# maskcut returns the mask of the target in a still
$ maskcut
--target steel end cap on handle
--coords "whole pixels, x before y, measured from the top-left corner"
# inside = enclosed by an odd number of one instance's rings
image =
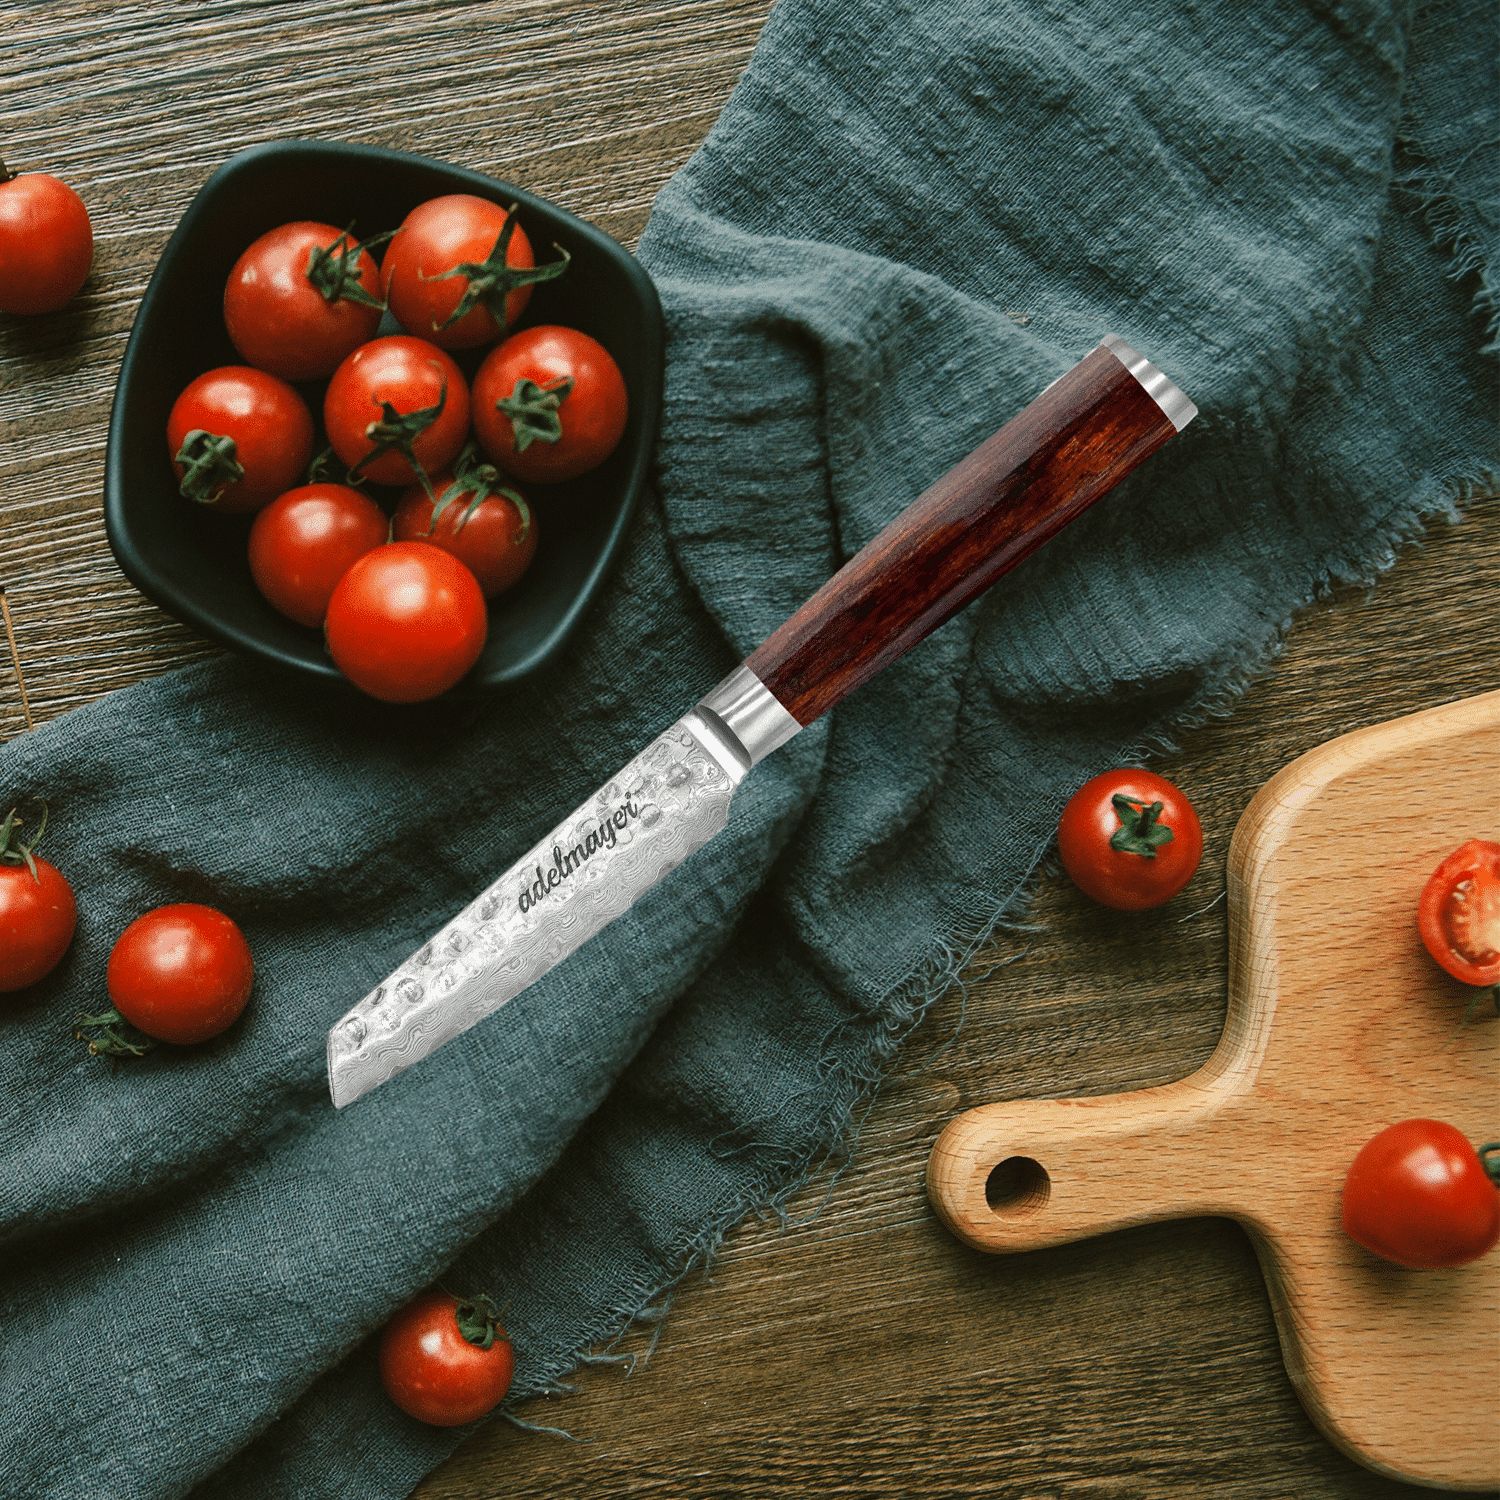
[[[1111,334],[1104,337],[1099,346],[1114,354],[1156,403],[1178,433],[1199,414],[1197,405],[1158,368],[1118,336]]]

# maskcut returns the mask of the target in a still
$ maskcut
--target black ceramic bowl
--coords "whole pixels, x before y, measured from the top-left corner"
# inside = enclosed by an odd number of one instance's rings
[[[519,583],[490,603],[489,637],[481,659],[455,691],[490,688],[518,680],[547,663],[574,631],[620,550],[655,442],[661,406],[663,337],[660,306],[653,283],[634,257],[602,231],[533,195],[488,177],[420,157],[367,146],[293,140],[246,149],[214,173],[190,205],[160,258],[128,340],[112,411],[105,476],[105,517],[108,540],[126,577],[168,613],[234,649],[342,684],[319,633],[284,618],[263,599],[250,576],[246,549],[251,517],[225,515],[181,498],[167,452],[166,423],[174,399],[194,377],[216,366],[244,363],[227,338],[222,315],[223,286],[237,257],[261,234],[285,222],[308,219],[354,228],[357,239],[395,228],[417,203],[459,191],[518,206],[518,216],[541,261],[555,258],[554,243],[573,257],[564,276],[536,286],[518,327],[554,322],[581,330],[605,345],[622,370],[629,397],[629,418],[620,446],[602,466],[570,483],[525,487],[538,518],[540,541],[534,563]],[[317,418],[324,382],[299,386]],[[468,376],[487,350],[454,353]]]

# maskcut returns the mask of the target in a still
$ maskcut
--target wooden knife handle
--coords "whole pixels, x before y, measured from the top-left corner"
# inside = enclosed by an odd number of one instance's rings
[[[1197,410],[1169,380],[1117,339],[1109,339],[1083,359],[982,445],[929,488],[754,651],[745,664],[801,726],[806,726],[937,628],[1082,513],[1178,431]]]

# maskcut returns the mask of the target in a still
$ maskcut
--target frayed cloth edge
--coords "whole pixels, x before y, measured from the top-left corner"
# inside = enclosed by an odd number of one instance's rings
[[[1427,154],[1420,143],[1421,125],[1413,116],[1405,115],[1398,133],[1399,143],[1412,165],[1396,175],[1395,184],[1416,197],[1418,211],[1432,232],[1434,245],[1448,254],[1447,278],[1457,281],[1472,273],[1479,280],[1470,305],[1474,315],[1482,320],[1489,341],[1480,348],[1479,353],[1500,355],[1500,287],[1496,286],[1487,249],[1452,186],[1451,180]]]

